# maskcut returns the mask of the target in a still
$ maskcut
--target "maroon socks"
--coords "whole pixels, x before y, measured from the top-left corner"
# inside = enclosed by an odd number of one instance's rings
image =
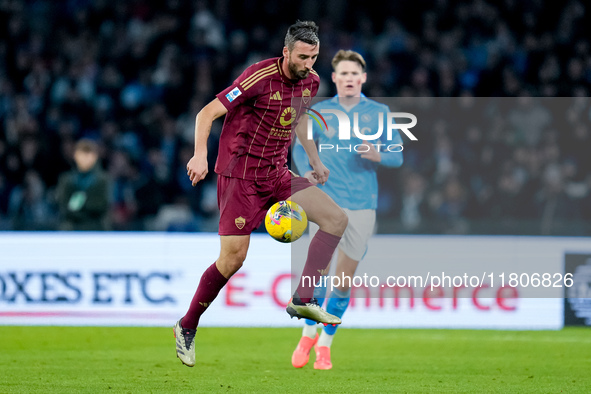
[[[219,271],[215,263],[208,267],[201,277],[199,285],[191,302],[189,309],[183,318],[181,324],[183,328],[192,329],[196,329],[200,317],[217,296],[220,290],[225,286],[228,281]]]
[[[328,268],[334,252],[341,238],[341,237],[327,233],[319,229],[311,241],[308,251],[308,255],[296,293],[300,298],[302,302],[307,303],[313,296],[314,288],[314,284],[318,282],[322,276],[328,274]],[[312,278],[312,286],[309,285],[309,278]]]

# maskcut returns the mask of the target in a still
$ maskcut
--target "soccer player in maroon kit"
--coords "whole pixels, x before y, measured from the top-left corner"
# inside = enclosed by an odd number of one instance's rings
[[[220,138],[219,150],[215,171],[218,175],[218,203],[220,211],[219,231],[221,242],[220,256],[203,274],[187,313],[174,326],[177,356],[184,365],[195,366],[195,334],[200,317],[225,285],[230,277],[240,269],[247,255],[251,232],[261,224],[268,209],[275,202],[288,199],[297,203],[306,211],[309,220],[318,224],[320,229],[311,241],[302,277],[311,277],[316,283],[327,268],[348,222],[346,214],[330,197],[303,177],[293,176],[287,166],[288,150],[292,140],[292,129],[296,130],[308,156],[315,178],[324,185],[330,172],[321,162],[314,142],[305,138],[305,127],[295,127],[301,114],[305,112],[304,106],[316,95],[320,79],[312,67],[319,53],[318,28],[315,23],[299,21],[288,29],[283,50],[283,57],[264,60],[249,67],[226,89],[200,111],[196,118],[194,155],[187,164],[188,175],[193,185],[204,179],[208,172],[207,141],[213,121],[226,114]],[[313,297],[314,287],[305,286],[301,277],[299,283],[286,311],[293,317],[306,318],[325,324],[341,324],[340,318],[323,311]],[[292,100],[295,96],[301,104],[294,108]],[[298,124],[305,125],[303,117]]]

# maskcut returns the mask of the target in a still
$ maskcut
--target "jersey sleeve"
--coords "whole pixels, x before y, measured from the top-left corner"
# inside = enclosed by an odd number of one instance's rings
[[[216,95],[216,96],[228,111],[242,104],[246,101],[255,96],[258,90],[251,88],[249,84],[243,83],[259,70],[259,66],[255,68],[256,64],[249,67],[228,87]]]
[[[300,175],[303,176],[307,172],[313,170],[309,163],[308,157],[303,146],[300,142],[298,138],[296,138],[294,146],[292,152],[292,156],[293,164],[295,164]]]
[[[386,148],[380,152],[381,160],[380,165],[393,168],[400,167],[403,163],[403,156],[402,147],[403,143],[402,139],[398,130],[393,130],[392,135],[392,141],[386,141]],[[385,107],[384,116],[391,111],[386,105]],[[392,145],[400,145],[400,147],[392,147],[392,151],[388,151],[387,148]],[[384,124],[386,124],[386,119],[384,119]]]
[[[309,163],[309,159],[305,150],[298,137],[296,137],[294,146],[292,152],[292,159],[297,168],[299,173],[303,176],[306,172],[314,170]],[[317,143],[320,130],[317,122],[312,118],[311,121],[312,125],[313,139]],[[316,111],[320,111],[318,104],[311,107]]]

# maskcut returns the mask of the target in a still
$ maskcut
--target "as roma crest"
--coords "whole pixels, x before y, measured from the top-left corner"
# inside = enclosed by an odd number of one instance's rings
[[[242,229],[245,225],[246,220],[242,217],[241,216],[235,219],[235,224],[238,229]]]
[[[311,92],[307,87],[306,90],[305,88],[302,94],[302,97],[303,103],[307,105],[308,104],[310,100]]]

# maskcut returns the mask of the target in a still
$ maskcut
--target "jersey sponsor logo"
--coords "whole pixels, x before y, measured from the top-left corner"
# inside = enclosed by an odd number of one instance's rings
[[[296,112],[295,108],[291,107],[287,107],[283,112],[280,118],[280,122],[282,126],[287,126],[289,125],[295,120],[296,116]]]
[[[242,94],[242,93],[238,87],[236,87],[227,94],[226,95],[227,100],[230,102],[231,102],[235,99]]]
[[[279,92],[280,91],[277,91],[273,94],[271,94],[271,100],[282,100],[282,98]]]
[[[245,227],[245,222],[246,222],[245,218],[241,217],[236,218],[235,220],[235,224],[238,229],[243,229],[244,225]]]
[[[269,135],[273,137],[286,138],[291,138],[291,129],[280,129],[273,127],[272,127],[269,133]]]

